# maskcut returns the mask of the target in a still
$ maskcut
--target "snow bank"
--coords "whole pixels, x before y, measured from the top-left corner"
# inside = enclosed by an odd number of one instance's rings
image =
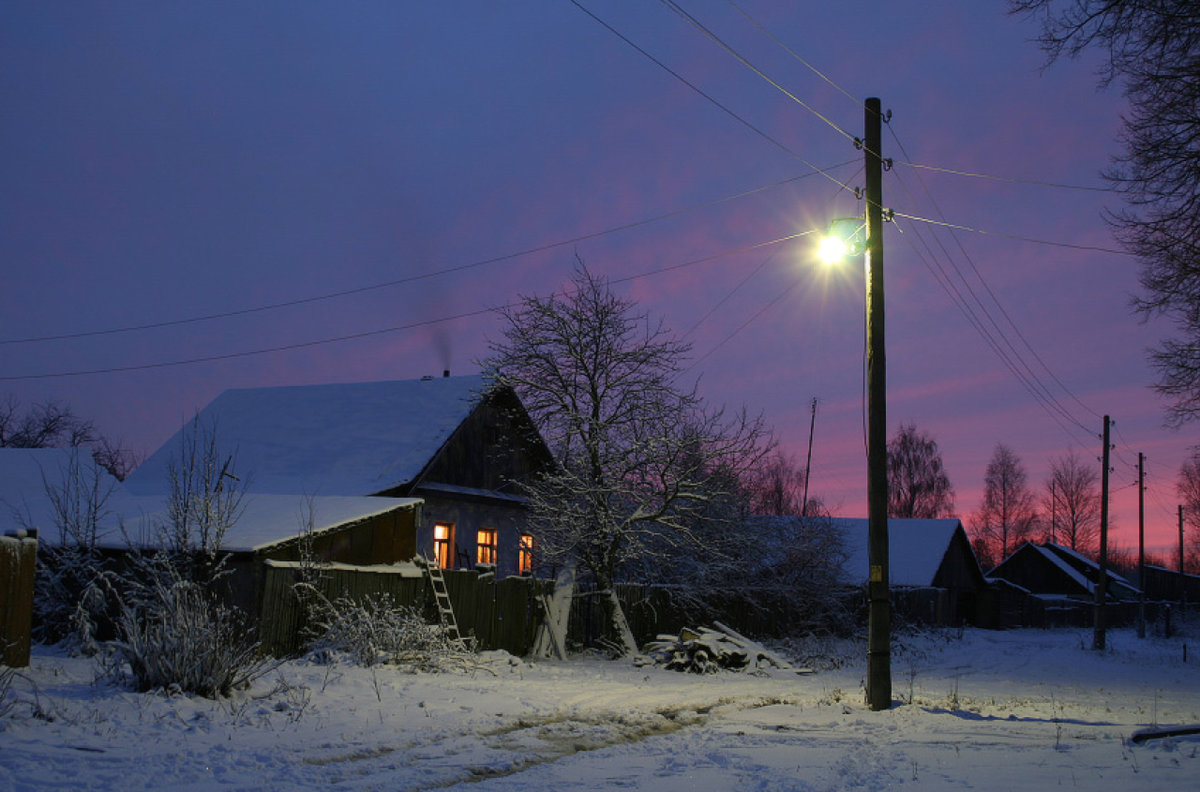
[[[526,790],[532,789],[761,790],[1041,790],[1054,787],[1171,790],[1193,788],[1200,768],[1200,738],[1184,737],[1132,745],[1129,735],[1148,724],[1200,723],[1200,668],[1194,647],[1184,664],[1181,640],[1137,639],[1130,632],[1110,631],[1108,653],[1090,651],[1090,632],[1025,630],[997,632],[966,630],[902,640],[893,656],[894,708],[873,713],[863,705],[864,648],[853,644],[846,655],[815,675],[798,676],[791,672],[731,673],[697,676],[592,659],[530,663],[494,652],[471,674],[412,675],[389,668],[325,667],[292,661],[245,693],[223,702],[131,692],[95,684],[92,664],[39,649],[27,677],[16,682],[18,706],[1,722],[0,791],[56,788],[209,790],[279,788]]]

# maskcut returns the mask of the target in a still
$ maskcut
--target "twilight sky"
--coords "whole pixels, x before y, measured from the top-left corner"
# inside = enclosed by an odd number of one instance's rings
[[[1138,264],[1118,251],[1100,214],[1120,201],[1102,188],[1098,172],[1116,154],[1122,95],[1096,89],[1095,61],[1062,62],[1043,72],[1034,22],[1006,16],[1003,0],[807,3],[783,0],[681,1],[719,44],[663,3],[598,0],[571,2],[45,2],[10,0],[0,11],[0,391],[26,404],[59,399],[137,452],[148,453],[226,388],[406,378],[472,370],[501,325],[487,309],[564,284],[576,256],[694,345],[690,375],[711,402],[763,413],[789,452],[802,462],[809,437],[809,402],[818,398],[811,487],[840,515],[865,516],[863,272],[861,262],[828,272],[812,261],[810,233],[837,216],[860,214],[862,99],[877,95],[894,116],[885,131],[884,203],[899,214],[885,235],[889,437],[902,422],[930,431],[940,444],[964,520],[979,507],[984,469],[998,441],[1013,447],[1039,489],[1054,458],[1073,450],[1098,468],[1103,414],[1114,417],[1113,542],[1137,548],[1137,452],[1147,454],[1147,543],[1170,544],[1176,531],[1174,479],[1197,430],[1167,431],[1144,351],[1170,328],[1130,314]]]

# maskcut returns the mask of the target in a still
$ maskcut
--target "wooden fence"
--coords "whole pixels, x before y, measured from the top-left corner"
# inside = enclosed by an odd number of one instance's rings
[[[461,635],[474,638],[479,649],[502,649],[520,657],[531,651],[544,611],[542,596],[552,593],[554,581],[527,577],[510,577],[497,580],[494,575],[466,570],[442,570]],[[618,585],[618,596],[639,645],[662,633],[678,634],[681,627],[709,626],[715,618],[751,635],[776,635],[787,633],[789,603],[778,596],[768,597],[762,592],[749,592],[729,602],[701,612],[679,605],[677,593],[665,586]],[[362,567],[335,565],[322,568],[316,587],[326,599],[388,594],[395,604],[419,607],[432,622],[438,618],[430,587],[421,571],[413,565]],[[269,560],[264,567],[262,606],[259,622],[260,639],[266,651],[277,656],[294,654],[302,648],[303,606],[294,589],[300,574],[299,564]],[[567,640],[569,646],[594,646],[605,633],[603,597],[583,588],[572,600]]]
[[[0,664],[12,667],[23,667],[29,664],[31,640],[32,612],[37,546],[37,539],[0,537]]]
[[[552,589],[553,582],[520,577],[511,577],[498,580],[492,575],[463,570],[444,570],[443,574],[461,635],[474,638],[479,649],[502,649],[520,657],[530,651],[542,615],[540,595]],[[321,568],[315,587],[326,599],[333,600],[343,596],[357,599],[370,595],[388,594],[395,605],[418,607],[432,620],[438,619],[430,586],[422,573],[410,565],[363,567],[335,565]],[[299,564],[269,561],[264,568],[262,608],[259,624],[260,638],[265,650],[278,656],[296,653],[302,648],[304,609],[294,586],[300,579]]]

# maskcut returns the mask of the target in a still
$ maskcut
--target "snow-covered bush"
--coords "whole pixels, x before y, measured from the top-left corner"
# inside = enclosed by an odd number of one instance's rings
[[[395,605],[389,594],[366,595],[360,599],[341,597],[331,601],[316,595],[311,613],[309,649],[316,658],[327,659],[337,654],[344,654],[360,665],[397,664],[412,666],[422,670],[437,670],[445,659],[464,655],[465,651],[460,642],[453,641],[442,626],[427,623],[416,608]]]
[[[16,702],[10,696],[13,681],[16,672],[13,668],[0,664],[0,718],[4,718],[12,709]]]
[[[116,622],[117,638],[110,643],[113,674],[124,677],[127,673],[133,687],[140,691],[160,689],[190,693],[216,698],[246,685],[272,668],[274,664],[260,655],[258,645],[240,612],[223,604],[209,588],[185,578],[168,555],[135,558],[135,575],[128,578],[133,584],[121,606]]]

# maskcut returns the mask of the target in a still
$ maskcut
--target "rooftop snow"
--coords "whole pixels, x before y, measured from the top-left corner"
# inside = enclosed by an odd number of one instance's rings
[[[245,480],[248,493],[343,495],[361,496],[384,491],[412,481],[479,401],[486,384],[482,375],[412,380],[226,390],[199,413],[200,427],[214,427],[221,457],[235,456],[234,471]],[[159,494],[166,489],[168,464],[178,459],[185,432],[191,430],[191,421],[126,479],[127,489],[138,495]]]
[[[921,519],[889,518],[888,523],[889,553],[889,581],[891,585],[921,587],[931,586],[956,531],[961,525],[959,519]],[[844,567],[848,581],[856,584],[865,582],[869,576],[868,547],[868,520],[859,518],[833,518],[833,522],[843,533],[848,558]]]

